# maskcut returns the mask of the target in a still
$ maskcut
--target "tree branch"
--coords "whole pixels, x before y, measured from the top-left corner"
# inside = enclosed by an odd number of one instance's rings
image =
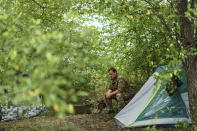
[[[168,32],[171,32],[171,29],[170,29],[162,15],[156,13],[157,17],[159,18],[161,22],[165,27]],[[150,5],[153,9],[154,11],[155,9],[155,11],[159,8],[156,6],[148,0],[143,0]]]
[[[195,9],[194,8],[196,2],[197,4],[197,1],[196,0],[192,0],[191,3],[191,8]]]
[[[152,8],[155,8],[156,6],[152,4],[149,0],[144,0],[145,2],[149,4]]]
[[[68,8],[61,8],[57,7],[57,8],[46,6],[44,6],[35,0],[30,0],[33,2],[41,8],[43,9],[47,8],[48,9],[60,9],[64,10]]]
[[[195,9],[195,4],[197,4],[197,0],[192,0],[191,3],[191,8],[194,9]],[[195,20],[197,20],[197,16],[195,16],[193,12],[191,12],[192,20],[191,20],[194,24]],[[197,28],[194,28],[194,36],[195,34],[194,38],[196,42],[197,39],[197,29],[196,31]]]
[[[172,9],[175,10],[174,6],[172,2],[173,1],[167,0],[168,3],[170,3]]]
[[[197,43],[197,26],[195,29],[195,40]],[[194,48],[197,48],[197,44],[196,47]]]
[[[41,8],[47,8],[43,6],[35,0],[31,0]]]

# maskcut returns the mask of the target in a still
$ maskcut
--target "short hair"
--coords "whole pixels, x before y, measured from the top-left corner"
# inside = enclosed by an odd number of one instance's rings
[[[116,69],[112,67],[113,68],[109,68],[108,71],[108,72],[112,70],[114,73],[118,71]]]

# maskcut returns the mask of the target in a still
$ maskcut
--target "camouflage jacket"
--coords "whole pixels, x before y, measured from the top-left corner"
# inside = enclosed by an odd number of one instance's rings
[[[111,91],[119,90],[121,94],[122,93],[126,93],[126,94],[130,92],[129,88],[129,84],[127,80],[121,76],[118,75],[114,80],[110,80],[110,84],[108,89],[113,90]]]

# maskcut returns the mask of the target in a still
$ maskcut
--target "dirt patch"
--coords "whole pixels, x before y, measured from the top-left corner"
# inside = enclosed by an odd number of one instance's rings
[[[82,115],[78,115],[72,116],[67,117],[67,120],[71,122],[76,124],[80,129],[90,131],[100,131],[109,130],[113,131],[120,130],[122,129],[114,123],[113,120],[113,115],[94,114],[86,114]]]

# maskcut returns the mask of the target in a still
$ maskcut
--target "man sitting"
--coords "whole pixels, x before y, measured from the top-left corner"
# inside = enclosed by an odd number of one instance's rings
[[[124,78],[122,76],[118,75],[117,70],[114,68],[110,68],[108,71],[110,78],[110,82],[108,90],[105,95],[106,103],[106,104],[109,109],[108,114],[110,113],[114,113],[115,111],[113,109],[112,103],[112,99],[115,99],[117,101],[118,105],[118,106],[119,111],[127,104],[126,101],[131,99],[134,95],[135,93],[129,85],[128,81]]]

